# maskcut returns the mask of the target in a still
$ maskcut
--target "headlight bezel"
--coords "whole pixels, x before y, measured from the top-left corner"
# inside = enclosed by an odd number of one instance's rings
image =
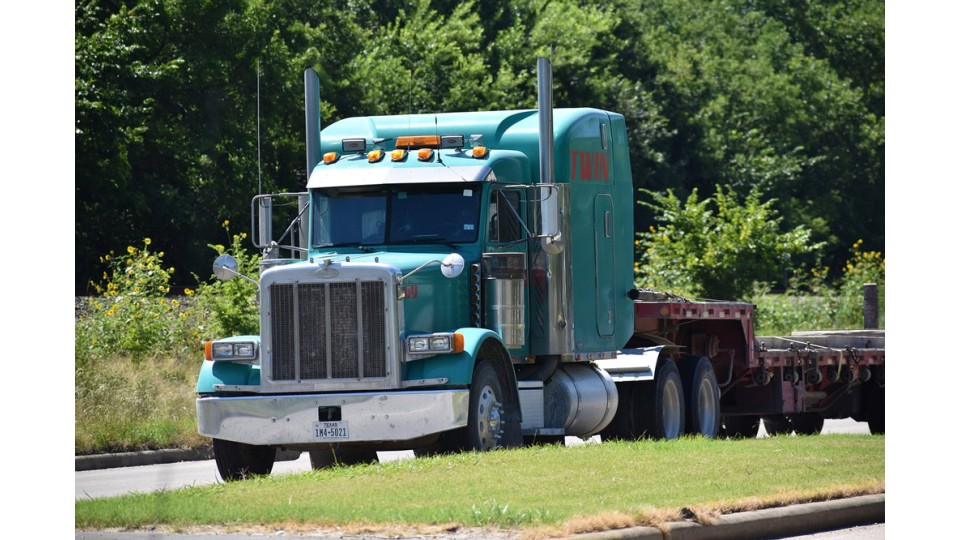
[[[453,332],[441,332],[430,334],[420,334],[408,336],[404,339],[406,353],[414,359],[418,359],[434,355],[458,353],[463,351],[463,335]]]
[[[206,343],[205,352],[205,359],[216,362],[255,363],[259,363],[259,343],[251,340],[219,340]]]

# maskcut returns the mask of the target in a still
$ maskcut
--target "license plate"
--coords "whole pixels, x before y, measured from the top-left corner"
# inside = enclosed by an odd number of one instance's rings
[[[314,438],[320,440],[344,440],[349,438],[348,426],[346,421],[327,421],[323,422],[314,422]]]

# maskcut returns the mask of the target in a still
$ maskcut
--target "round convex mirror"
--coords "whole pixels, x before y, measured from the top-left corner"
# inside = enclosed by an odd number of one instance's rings
[[[237,261],[233,256],[227,255],[220,255],[215,260],[213,264],[213,271],[216,277],[224,281],[227,281],[238,275],[238,265]]]
[[[465,262],[462,256],[457,253],[451,253],[444,258],[441,262],[441,271],[444,276],[448,278],[454,278],[460,275],[464,268]]]

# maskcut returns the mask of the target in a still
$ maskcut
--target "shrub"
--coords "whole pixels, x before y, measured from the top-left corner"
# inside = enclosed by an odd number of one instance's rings
[[[101,296],[90,300],[84,314],[75,321],[75,354],[79,364],[92,358],[116,354],[127,355],[137,360],[160,353],[180,352],[192,347],[195,351],[199,344],[199,337],[187,306],[182,305],[179,299],[165,297],[170,290],[170,280],[175,271],[173,267],[164,268],[163,253],[150,251],[151,239],[145,238],[142,248],[128,246],[125,254],[117,256],[113,251],[100,259],[107,267],[103,274],[104,283],[92,285]]]
[[[741,203],[733,188],[718,186],[713,197],[700,200],[696,189],[684,202],[668,189],[666,194],[641,189],[653,202],[639,201],[657,212],[656,219],[658,225],[638,234],[636,274],[638,286],[666,291],[687,296],[730,300],[742,298],[752,291],[755,282],[776,280],[792,269],[792,257],[817,251],[824,244],[811,242],[811,232],[802,225],[784,233],[780,229],[781,218],[773,207],[774,199],[763,201],[761,188],[754,186]]]
[[[199,284],[197,299],[197,306],[209,316],[208,333],[213,337],[223,337],[234,335],[256,334],[259,330],[259,314],[257,300],[257,286],[246,279],[235,278],[228,281],[214,280]],[[243,248],[243,242],[247,237],[246,232],[231,236],[230,252],[237,259],[239,272],[247,276],[256,276],[259,272],[260,257],[252,254]],[[222,245],[208,245],[219,255],[227,254],[228,250]],[[225,221],[223,225],[229,234],[229,221]]]
[[[829,268],[814,268],[803,280],[800,273],[791,281],[791,285],[783,294],[772,294],[767,284],[758,283],[749,301],[756,305],[756,327],[758,335],[783,335],[800,330],[828,330],[857,329],[863,327],[863,284],[876,282],[878,290],[880,328],[884,328],[885,262],[882,253],[874,251],[864,252],[860,251],[863,241],[859,239],[851,248],[851,257],[844,266],[842,276],[832,284],[828,280]]]

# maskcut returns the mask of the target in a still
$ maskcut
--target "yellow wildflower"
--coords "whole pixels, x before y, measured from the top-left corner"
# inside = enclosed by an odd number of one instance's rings
[[[229,220],[224,220],[223,224],[222,222],[222,227],[226,229],[227,228],[229,227]]]
[[[135,248],[132,246],[128,246],[127,249],[128,254],[133,254],[136,252],[136,248]]]
[[[151,244],[151,239],[149,238],[145,238],[144,240],[144,244],[148,246]]]
[[[185,288],[184,290],[184,294],[187,296],[191,296],[195,293],[194,292],[193,290],[189,288]]]

